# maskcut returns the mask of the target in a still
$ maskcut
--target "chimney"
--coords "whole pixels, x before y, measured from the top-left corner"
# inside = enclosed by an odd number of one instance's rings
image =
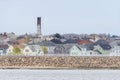
[[[41,35],[41,17],[37,17],[37,34],[40,35]]]

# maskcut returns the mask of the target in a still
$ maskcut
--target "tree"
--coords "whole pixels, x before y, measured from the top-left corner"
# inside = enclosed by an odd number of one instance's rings
[[[63,37],[58,33],[57,33],[53,35],[55,36],[54,37],[61,39]]]
[[[21,50],[17,47],[14,47],[13,50],[14,54],[21,54]]]
[[[48,53],[48,48],[46,46],[42,46],[42,49],[45,55],[46,54]]]

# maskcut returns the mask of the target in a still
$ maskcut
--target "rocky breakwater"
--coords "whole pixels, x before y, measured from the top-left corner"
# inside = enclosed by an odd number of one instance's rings
[[[93,68],[98,69],[120,69],[120,57],[113,57],[105,56],[107,57],[103,56],[105,57],[99,56],[82,56],[76,57],[78,56],[74,57],[70,56],[65,57],[67,56],[0,56],[0,68],[8,68],[12,69],[13,68],[34,68],[39,69],[37,68],[44,69],[48,69],[46,68],[53,69],[61,69],[59,68],[64,69],[84,69],[82,68],[87,69],[95,69]]]

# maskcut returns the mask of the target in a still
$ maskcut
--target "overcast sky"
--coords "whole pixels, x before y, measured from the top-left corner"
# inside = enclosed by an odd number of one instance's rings
[[[91,33],[105,33],[116,34],[120,35],[120,0],[0,0],[0,32],[14,32],[18,34],[31,33],[36,33],[36,29],[37,29],[36,23],[37,17],[42,17],[42,34],[46,35],[47,34],[59,33],[63,34],[64,33],[75,33],[79,34],[84,33],[90,34]]]

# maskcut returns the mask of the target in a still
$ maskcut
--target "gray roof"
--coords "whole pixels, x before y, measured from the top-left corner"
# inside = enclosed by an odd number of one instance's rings
[[[64,42],[66,45],[66,43],[69,44],[74,44],[78,43],[78,39],[69,39]]]
[[[109,44],[109,42],[105,40],[102,39],[97,41],[93,44],[97,45],[104,44]]]
[[[110,50],[120,50],[120,46],[115,46]]]
[[[111,49],[115,50],[113,49],[120,50],[120,46],[115,46]]]
[[[70,44],[64,44],[66,45],[62,45],[64,46],[66,51],[70,50],[74,45]]]
[[[81,45],[78,47],[82,48],[86,48],[88,50],[93,50],[94,49],[94,45],[92,44],[88,44],[84,45]]]
[[[66,51],[68,51],[74,46],[75,46],[81,50],[82,49],[78,46],[80,45],[74,44],[65,44],[64,46]]]
[[[60,44],[55,47],[60,49],[63,48],[65,52],[63,53],[69,53],[69,50],[74,46],[71,44]]]
[[[103,48],[105,50],[110,50],[111,48],[112,47],[108,44],[109,45],[106,44],[102,44],[100,45],[102,49]]]
[[[4,42],[1,38],[0,40],[0,45],[3,45],[4,43]]]
[[[55,46],[56,44],[50,41],[41,41],[43,42],[39,42],[38,45],[43,46]]]
[[[38,45],[29,45],[29,48],[33,51],[31,52],[36,52],[39,48],[40,50],[40,46]]]
[[[7,49],[8,47],[8,45],[3,44],[5,45],[0,45],[0,49]]]
[[[111,44],[109,45],[114,46],[118,46],[116,45],[120,46],[120,40],[115,40],[109,43]]]

